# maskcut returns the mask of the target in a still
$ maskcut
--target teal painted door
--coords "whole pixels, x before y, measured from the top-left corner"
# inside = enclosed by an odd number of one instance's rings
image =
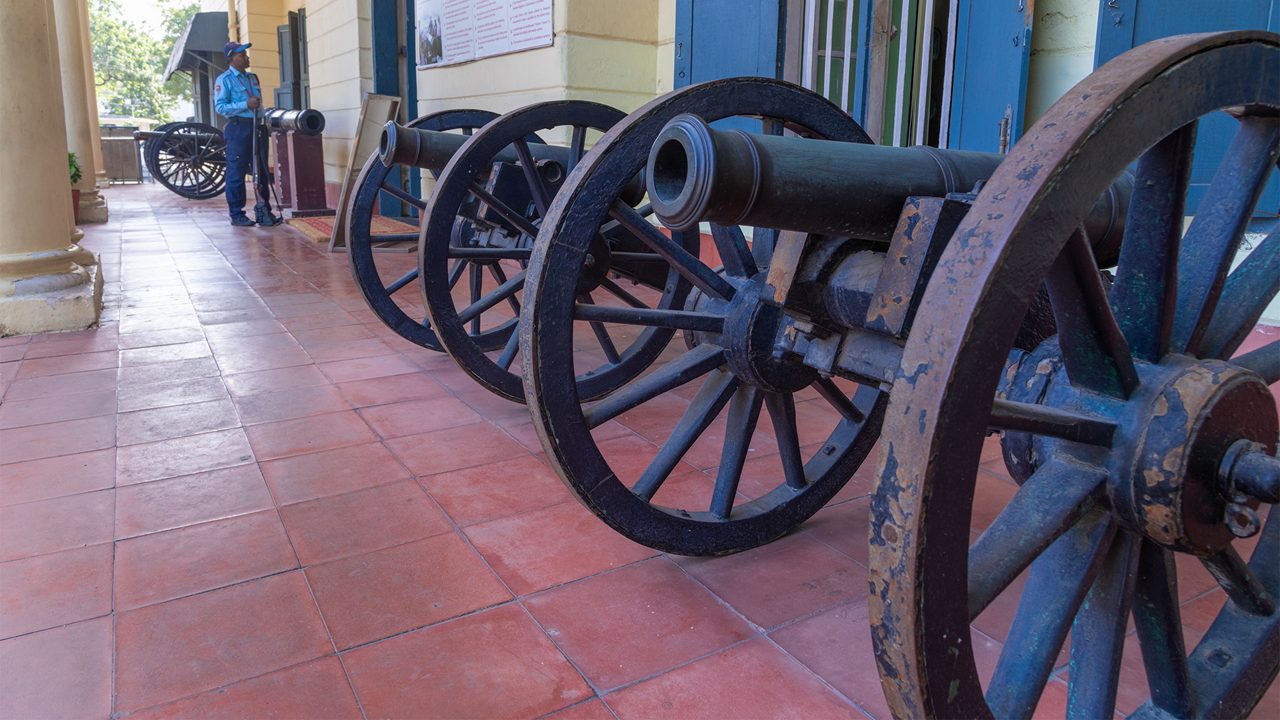
[[[1095,66],[1099,66],[1130,48],[1155,39],[1179,34],[1241,29],[1264,29],[1280,33],[1280,0],[1101,0]],[[1236,131],[1236,121],[1224,113],[1217,113],[1200,120],[1186,211],[1193,213]],[[1274,173],[1255,211],[1256,216],[1275,217],[1280,211],[1280,182]]]
[[[1022,133],[1029,63],[1032,3],[1027,0],[960,0],[957,5],[955,53],[947,147],[972,151],[1005,152]]]
[[[715,79],[743,76],[781,77],[783,14],[785,5],[777,0],[678,0],[676,20],[674,88]]]

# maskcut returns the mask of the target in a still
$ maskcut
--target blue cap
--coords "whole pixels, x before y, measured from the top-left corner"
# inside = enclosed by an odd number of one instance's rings
[[[239,43],[233,41],[225,43],[224,52],[225,57],[230,58],[233,54],[244,51],[251,47],[251,43]]]

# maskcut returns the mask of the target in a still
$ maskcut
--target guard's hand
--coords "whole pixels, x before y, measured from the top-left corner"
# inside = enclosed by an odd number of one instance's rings
[[[256,109],[260,107],[261,103],[261,99],[255,96],[252,96],[247,99],[247,105],[249,109]]]

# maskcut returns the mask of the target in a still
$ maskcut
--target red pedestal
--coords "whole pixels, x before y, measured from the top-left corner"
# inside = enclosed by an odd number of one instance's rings
[[[306,136],[291,131],[283,134],[288,159],[287,174],[293,212],[293,216],[314,215],[331,215],[335,212],[327,206],[325,188],[322,136],[316,135]]]

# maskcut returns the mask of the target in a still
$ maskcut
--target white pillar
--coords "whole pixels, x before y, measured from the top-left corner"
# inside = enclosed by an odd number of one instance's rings
[[[84,328],[96,322],[101,308],[102,284],[98,266],[77,263],[86,253],[73,242],[71,191],[67,170],[67,143],[63,113],[53,9],[48,0],[3,0],[0,4],[0,80],[0,96],[11,100],[0,118],[0,266],[0,335]]]
[[[109,184],[102,155],[95,73],[93,65],[92,43],[90,33],[89,15],[87,3],[82,6],[80,16],[80,33],[86,80],[85,91],[92,139],[96,182],[100,187]]]
[[[97,166],[95,159],[93,135],[97,125],[97,110],[88,108],[86,88],[91,80],[86,77],[84,51],[80,29],[82,21],[88,10],[86,0],[53,0],[57,31],[57,48],[69,151],[76,154],[83,176],[74,187],[81,192],[77,219],[79,223],[99,223],[108,221],[108,209],[97,189]]]

